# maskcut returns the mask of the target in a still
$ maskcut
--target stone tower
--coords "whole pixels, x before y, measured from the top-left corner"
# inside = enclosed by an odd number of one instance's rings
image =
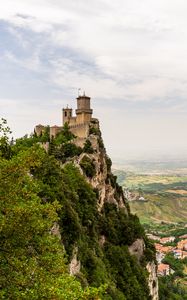
[[[72,118],[72,108],[68,108],[68,106],[65,108],[63,108],[63,117],[62,115],[63,119],[63,124],[67,123],[65,122],[69,123],[71,118]]]
[[[90,130],[90,122],[95,121],[93,122],[97,122],[97,119],[93,118],[92,117],[93,110],[92,110],[90,106],[91,98],[85,95],[86,94],[77,97],[77,105],[76,114],[74,117],[72,108],[67,107],[62,109],[62,125],[60,126],[50,126],[50,137],[56,137],[57,134],[62,131],[64,123],[68,123],[70,131],[77,137],[77,143],[82,147],[84,144],[86,138],[87,140]],[[45,126],[41,125],[38,125],[35,127],[35,131],[38,136],[42,134],[45,130]]]
[[[83,124],[91,121],[92,115],[93,110],[90,107],[90,97],[83,95],[84,96],[79,96],[77,99],[76,119],[76,123],[79,124]]]
[[[34,132],[35,132],[37,136],[39,136],[43,134],[45,130],[45,126],[40,124],[36,126],[35,127]]]

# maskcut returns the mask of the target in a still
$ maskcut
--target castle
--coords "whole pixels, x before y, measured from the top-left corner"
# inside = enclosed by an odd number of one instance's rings
[[[68,106],[62,110],[62,126],[51,126],[50,129],[50,137],[56,137],[57,134],[61,131],[64,124],[68,123],[71,132],[77,137],[81,139],[85,139],[88,137],[89,133],[89,126],[91,121],[96,122],[98,122],[98,120],[94,118],[92,118],[92,115],[93,111],[90,106],[90,100],[91,98],[85,95],[85,94],[81,96],[78,96],[77,101],[77,108],[75,111],[77,116],[73,116],[73,112],[72,108],[68,108]],[[38,136],[42,134],[45,130],[45,126],[41,125],[37,125],[35,128],[35,132]]]

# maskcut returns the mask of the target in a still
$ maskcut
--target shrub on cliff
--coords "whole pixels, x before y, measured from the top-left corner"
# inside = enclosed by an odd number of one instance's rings
[[[84,144],[83,151],[85,153],[93,154],[94,152],[94,150],[90,141],[87,139]]]
[[[81,161],[80,164],[81,167],[84,173],[87,177],[92,178],[96,173],[96,171],[94,163],[88,156],[84,156]]]
[[[97,128],[93,126],[91,126],[89,130],[89,134],[97,135],[100,136],[101,134],[99,128]]]
[[[3,157],[9,159],[11,156],[11,148],[9,142],[8,137],[11,133],[9,126],[7,125],[7,121],[3,118],[1,118],[0,121],[0,157]]]

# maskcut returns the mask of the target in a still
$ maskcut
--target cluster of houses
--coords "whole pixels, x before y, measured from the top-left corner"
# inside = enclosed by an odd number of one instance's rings
[[[167,253],[173,253],[174,257],[177,259],[183,259],[187,257],[187,234],[179,237],[180,241],[174,246],[168,246],[165,244],[170,243],[175,241],[175,236],[172,236],[160,238],[159,236],[148,234],[149,238],[155,241],[154,246],[155,244],[156,252],[156,257],[158,265],[158,267],[157,272],[158,276],[165,276],[174,273],[169,264],[166,264],[162,263],[163,260]]]

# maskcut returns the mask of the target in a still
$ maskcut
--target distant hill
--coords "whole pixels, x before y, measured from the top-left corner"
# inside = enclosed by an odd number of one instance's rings
[[[173,175],[171,174],[161,175],[149,174],[151,175],[139,174],[135,174],[131,172],[126,172],[122,170],[115,170],[114,172],[118,179],[118,183],[131,192],[128,195],[130,207],[132,212],[138,215],[142,223],[159,222],[187,222],[187,176],[177,174]],[[145,199],[145,201],[138,200],[140,199]]]
[[[171,160],[161,159],[156,160],[151,159],[153,160],[130,160],[128,161],[124,160],[118,161],[120,160],[114,161],[113,166],[114,169],[119,170],[131,172],[141,174],[167,174],[171,175],[175,174],[182,175],[187,175],[187,160],[185,159],[178,160],[176,159]]]

